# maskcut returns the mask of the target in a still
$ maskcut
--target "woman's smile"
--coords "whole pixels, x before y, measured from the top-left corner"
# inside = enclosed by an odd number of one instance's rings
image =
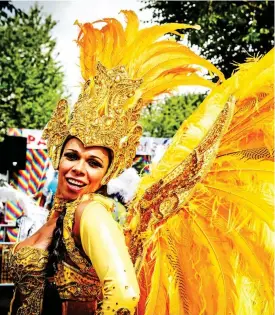
[[[76,179],[72,178],[66,178],[66,179],[69,184],[77,186],[81,188],[87,185],[87,184],[80,181]]]

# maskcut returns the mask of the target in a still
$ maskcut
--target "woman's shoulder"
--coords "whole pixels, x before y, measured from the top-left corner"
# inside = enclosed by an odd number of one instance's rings
[[[99,211],[101,209],[109,212],[112,213],[115,207],[115,201],[110,198],[103,196],[102,195],[93,193],[94,194],[86,194],[84,195],[73,205],[75,209],[74,210],[74,223],[73,230],[74,234],[79,235],[80,231],[80,222],[84,211],[87,211],[92,212],[95,208],[95,211]]]
[[[79,211],[84,210],[84,208],[88,207],[90,203],[94,203],[98,205],[98,204],[103,206],[108,212],[110,212],[114,220],[122,226],[124,225],[126,218],[127,211],[124,205],[117,201],[111,198],[98,194],[93,194],[90,197],[88,193],[85,197],[85,194],[83,197],[83,201],[80,205],[80,207]],[[92,204],[91,205],[92,208]]]
[[[96,203],[100,204],[109,211],[111,212],[114,210],[115,204],[114,200],[110,198],[104,196],[100,194],[93,193],[91,194],[86,194],[81,197],[78,204],[77,208],[80,210],[82,209],[82,211],[89,205],[96,204]]]

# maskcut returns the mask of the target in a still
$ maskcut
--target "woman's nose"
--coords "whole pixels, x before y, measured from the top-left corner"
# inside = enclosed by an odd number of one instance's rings
[[[78,160],[80,161],[76,161],[78,162],[73,166],[72,171],[76,173],[77,174],[85,174],[85,161],[81,160]]]

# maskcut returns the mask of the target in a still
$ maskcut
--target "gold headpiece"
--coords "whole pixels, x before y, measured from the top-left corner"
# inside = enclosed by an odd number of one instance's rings
[[[131,11],[122,11],[127,19],[127,25],[125,29],[116,19],[104,19],[93,23],[79,24],[80,32],[77,42],[80,47],[80,62],[82,75],[85,81],[82,92],[70,115],[67,101],[61,99],[51,119],[44,130],[43,137],[47,139],[48,153],[52,160],[54,168],[58,168],[61,151],[64,143],[68,136],[74,136],[81,140],[85,146],[102,146],[111,149],[113,155],[112,162],[107,173],[103,179],[102,184],[106,184],[110,179],[115,177],[126,168],[130,166],[135,155],[138,142],[143,130],[138,122],[142,107],[149,103],[158,95],[169,92],[180,85],[199,85],[212,88],[214,84],[210,81],[206,80],[197,74],[203,67],[223,78],[222,73],[210,63],[195,54],[188,48],[172,40],[156,41],[166,33],[176,33],[175,29],[188,28],[199,28],[185,24],[173,23],[138,30],[139,24],[136,14]],[[98,22],[104,22],[105,26],[100,29],[93,27]]]

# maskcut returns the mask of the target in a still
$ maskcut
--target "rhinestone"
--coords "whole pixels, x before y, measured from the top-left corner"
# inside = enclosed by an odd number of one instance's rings
[[[115,82],[119,82],[121,79],[121,78],[118,74],[115,78]]]

